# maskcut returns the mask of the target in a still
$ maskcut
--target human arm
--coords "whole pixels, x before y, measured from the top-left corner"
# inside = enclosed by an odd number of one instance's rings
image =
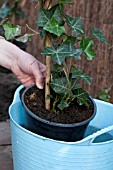
[[[35,84],[40,88],[42,89],[43,87],[45,77],[46,67],[41,63],[34,57],[28,53],[23,51],[13,44],[9,42],[2,38],[0,38],[0,65],[6,68],[11,70],[23,84],[27,87],[33,84]]]

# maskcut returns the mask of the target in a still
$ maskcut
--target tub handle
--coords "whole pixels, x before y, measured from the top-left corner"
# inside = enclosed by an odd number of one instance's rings
[[[110,131],[113,130],[113,125],[111,125],[103,129],[100,130],[89,136],[83,139],[82,141],[83,143],[87,143],[87,144],[91,145],[96,143],[93,143],[95,139],[101,135]],[[97,144],[100,144],[100,143],[97,143]],[[101,142],[102,143],[102,142]]]

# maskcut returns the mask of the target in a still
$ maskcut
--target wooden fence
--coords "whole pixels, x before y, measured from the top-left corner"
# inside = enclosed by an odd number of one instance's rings
[[[88,91],[93,97],[97,97],[98,93],[102,90],[107,87],[108,89],[113,83],[113,32],[113,0],[72,0],[75,1],[75,5],[66,8],[67,13],[71,14],[73,16],[81,16],[82,19],[86,29],[89,28],[89,25],[92,25],[102,30],[103,30],[104,33],[110,44],[110,46],[102,44],[97,41],[95,49],[97,54],[93,61],[86,61],[85,59],[80,62],[78,62],[78,67],[82,70],[89,74],[93,79],[92,83],[89,87],[85,84],[83,84],[84,88],[88,90]],[[22,9],[27,17],[23,20],[19,21],[20,24],[25,25],[26,23],[32,28],[38,30],[38,28],[35,24],[35,21],[37,17],[38,12],[36,7],[36,3],[24,0],[25,1],[22,1],[21,5],[23,9]],[[39,38],[38,36],[34,37],[32,42],[28,43],[27,50],[29,52],[35,56],[44,63],[44,57],[40,55],[41,48],[42,46],[42,42]],[[110,94],[113,100],[113,86],[112,88]],[[16,20],[16,23],[18,23],[18,20]]]

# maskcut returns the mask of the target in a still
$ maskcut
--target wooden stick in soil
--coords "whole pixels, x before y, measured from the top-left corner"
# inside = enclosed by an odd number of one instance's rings
[[[47,98],[47,97],[50,93],[50,85],[49,85],[51,78],[51,57],[47,56],[46,57],[46,77],[45,90],[45,108],[48,110],[50,110],[50,98]],[[45,43],[46,46],[50,46],[50,43],[48,38],[47,36]]]
[[[46,76],[45,91],[45,108],[48,110],[50,110],[50,98],[47,98],[48,95],[50,95],[50,85],[49,85],[51,78],[51,60],[50,56],[46,56]],[[45,40],[44,45],[45,43],[45,45],[50,47],[51,46],[49,37],[46,37]],[[52,1],[51,0],[47,2],[49,3],[46,4],[46,6],[48,9],[51,8],[51,3]]]

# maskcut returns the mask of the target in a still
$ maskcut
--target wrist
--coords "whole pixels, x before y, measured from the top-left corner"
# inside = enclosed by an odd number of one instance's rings
[[[0,37],[0,65],[8,69],[10,69],[11,64],[13,60],[11,59],[9,51],[8,52],[7,41],[2,37]]]
[[[15,64],[18,60],[18,55],[21,53],[22,49],[21,51],[18,47],[2,38],[0,38],[0,65],[8,69],[12,70],[12,66],[13,68]]]

